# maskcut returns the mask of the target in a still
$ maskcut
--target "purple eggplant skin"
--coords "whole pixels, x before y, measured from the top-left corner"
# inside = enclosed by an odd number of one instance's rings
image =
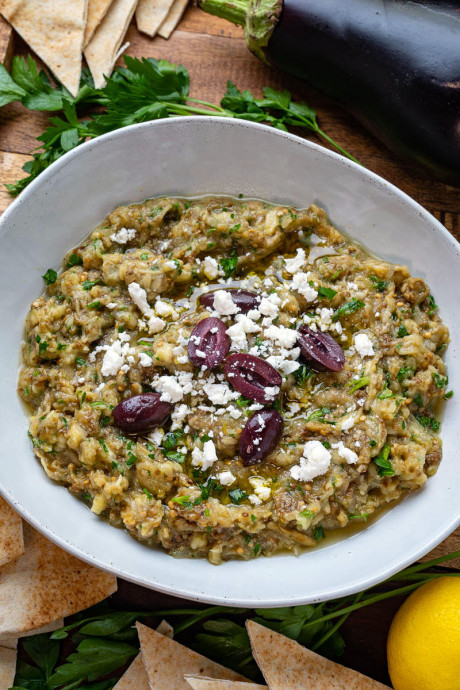
[[[284,0],[282,13],[264,50],[266,58],[274,65],[303,79],[341,103],[391,149],[403,157],[415,159],[435,176],[454,185],[460,185],[460,7],[459,1],[427,0],[412,3],[406,0]]]

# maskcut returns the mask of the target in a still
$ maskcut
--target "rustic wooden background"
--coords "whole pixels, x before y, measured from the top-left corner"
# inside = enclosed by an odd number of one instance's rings
[[[192,97],[219,102],[225,90],[228,78],[241,89],[248,88],[260,97],[263,85],[289,89],[295,99],[303,99],[316,110],[321,127],[368,168],[396,185],[415,199],[439,220],[460,240],[460,190],[432,179],[414,164],[400,160],[330,99],[296,79],[264,65],[248,52],[241,29],[227,22],[210,16],[191,6],[186,12],[178,28],[168,41],[158,37],[152,40],[138,32],[133,23],[126,36],[130,43],[127,53],[136,56],[163,58],[185,65],[190,74]],[[392,617],[401,601],[391,600],[353,614],[343,628],[347,644],[343,663],[384,682],[389,682],[386,667],[385,640]],[[28,111],[19,104],[12,104],[0,109],[0,214],[12,200],[3,185],[23,176],[21,168],[36,145],[36,138],[47,124],[48,114]],[[179,601],[121,581],[120,588],[114,599],[118,606],[149,610],[161,606],[178,605]],[[0,18],[0,61],[8,63],[12,53],[25,55],[30,51],[19,37],[11,33],[7,24]],[[430,558],[460,549],[460,528],[426,557]],[[460,570],[460,558],[448,565]]]

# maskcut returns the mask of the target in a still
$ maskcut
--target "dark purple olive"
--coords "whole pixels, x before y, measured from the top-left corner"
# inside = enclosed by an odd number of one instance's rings
[[[271,365],[267,362],[259,357],[248,354],[233,354],[227,357],[224,366],[224,371],[227,378],[231,385],[244,396],[263,404],[271,404],[277,396],[282,382],[282,378],[278,371]],[[269,390],[277,387],[278,391]]]
[[[257,308],[260,303],[261,299],[259,295],[248,290],[240,289],[228,289],[224,291],[229,293],[235,305],[240,309],[241,313],[245,314],[249,311]],[[199,298],[200,303],[205,306],[213,308],[215,291],[211,291],[201,295]]]
[[[342,370],[345,360],[344,352],[341,346],[327,333],[318,330],[313,332],[308,326],[304,325],[299,328],[300,335],[297,342],[298,342],[301,352],[306,361],[310,363],[317,369],[337,372]]]
[[[230,346],[230,341],[226,331],[226,325],[220,320],[213,317],[209,317],[199,322],[192,331],[187,347],[189,359],[194,366],[210,369],[214,368],[221,363],[227,354]]]
[[[240,437],[239,450],[244,466],[250,466],[262,461],[274,450],[282,433],[284,426],[283,418],[279,412],[273,409],[264,409],[251,416],[244,427]]]
[[[112,414],[115,424],[127,433],[143,433],[162,425],[170,415],[174,406],[167,402],[161,401],[159,393],[150,392],[137,395],[122,401],[114,408]]]

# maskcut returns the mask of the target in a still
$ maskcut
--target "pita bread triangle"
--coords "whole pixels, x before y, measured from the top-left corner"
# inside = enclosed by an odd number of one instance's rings
[[[271,690],[304,690],[308,688],[316,690],[390,690],[386,686],[353,670],[331,661],[311,651],[292,640],[270,629],[249,620],[246,624],[254,657],[268,685]]]
[[[142,652],[136,656],[134,660],[114,687],[113,690],[150,690],[148,678],[143,659]]]
[[[90,41],[95,31],[106,14],[113,0],[88,0],[87,19],[83,42],[83,47],[85,47]]]
[[[116,591],[117,586],[115,577],[99,570],[79,560],[53,544],[24,522],[25,554],[0,569],[0,635],[12,635],[21,636],[26,632],[42,626],[85,609],[101,601]]]
[[[188,0],[174,0],[167,15],[158,30],[158,34],[163,38],[168,39],[180,20],[188,4]]]
[[[195,675],[213,678],[242,681],[247,681],[243,676],[212,661],[184,646],[137,622],[137,626],[142,653],[151,688],[155,690],[190,690],[190,686],[184,678],[185,674]]]
[[[2,0],[0,5],[2,14],[11,24],[31,48],[46,64],[50,68],[54,75],[70,92],[74,96],[78,94],[80,80],[83,38],[86,24],[87,0],[12,0]]]
[[[18,513],[0,496],[0,566],[1,566],[15,559],[19,556],[24,553],[24,548],[22,520]]]
[[[175,0],[139,0],[139,1],[136,11],[136,21],[138,30],[152,37],[154,37],[160,27],[165,19],[174,1]]]
[[[261,685],[249,682],[241,682],[208,678],[186,675],[185,678],[193,690],[260,690],[267,689],[267,685]]]
[[[0,688],[9,688],[13,686],[16,668],[16,664],[17,652],[16,648],[12,649],[13,648],[0,647]]]

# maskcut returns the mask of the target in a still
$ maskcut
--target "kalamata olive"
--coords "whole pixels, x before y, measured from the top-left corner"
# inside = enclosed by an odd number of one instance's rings
[[[274,450],[282,433],[284,426],[284,422],[280,413],[273,409],[264,409],[251,416],[244,427],[240,437],[239,450],[244,466],[250,466],[262,461]]]
[[[344,352],[341,346],[336,342],[332,336],[327,333],[318,330],[313,332],[308,326],[304,325],[299,328],[300,335],[297,341],[303,357],[317,369],[326,370],[337,372],[342,370],[345,360]]]
[[[150,392],[137,395],[122,401],[114,408],[112,414],[115,424],[128,433],[143,433],[162,425],[167,419],[173,410],[173,405],[167,402],[161,401],[159,393]]]
[[[234,304],[239,308],[241,313],[245,314],[252,309],[256,309],[260,303],[261,299],[259,295],[251,291],[242,289],[228,289],[224,291],[229,293]],[[207,307],[213,308],[215,291],[211,291],[201,295],[199,298],[201,304]]]
[[[209,317],[199,322],[192,331],[187,347],[189,359],[194,366],[210,369],[214,368],[221,363],[227,354],[230,346],[230,342],[229,337],[226,332],[226,325],[220,320],[213,317]]]
[[[224,371],[227,378],[230,383],[236,390],[249,399],[265,404],[271,404],[278,395],[282,382],[282,378],[278,371],[271,365],[267,362],[259,357],[248,354],[232,354],[227,357],[224,366]]]

